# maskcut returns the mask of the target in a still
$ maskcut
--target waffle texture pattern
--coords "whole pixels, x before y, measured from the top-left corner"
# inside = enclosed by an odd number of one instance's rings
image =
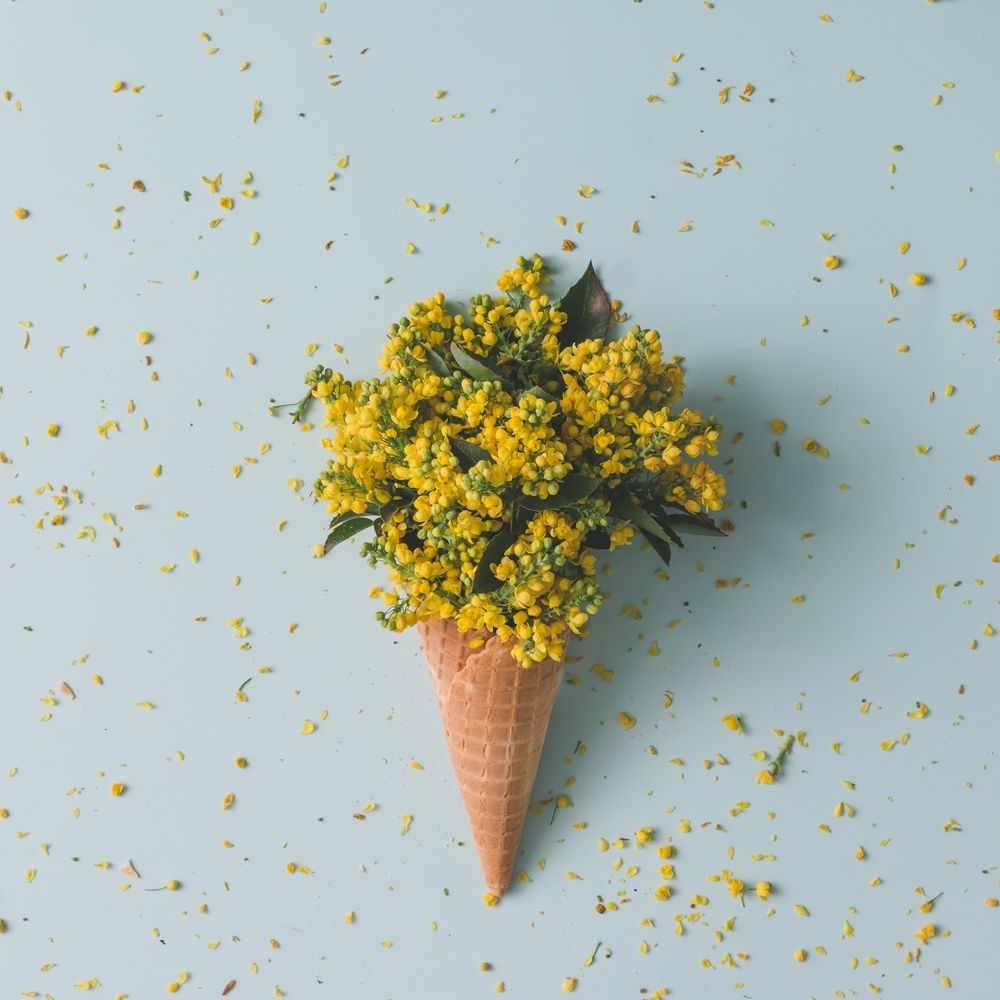
[[[511,880],[550,717],[562,675],[562,661],[547,659],[528,668],[521,667],[511,654],[512,643],[485,632],[460,632],[452,621],[438,620],[419,623],[418,628],[437,696],[453,764],[480,857],[487,886],[497,897],[503,895]],[[471,649],[467,643],[477,636],[487,640],[480,649]]]

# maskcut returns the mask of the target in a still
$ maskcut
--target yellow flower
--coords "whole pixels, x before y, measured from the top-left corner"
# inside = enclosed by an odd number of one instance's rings
[[[330,460],[313,488],[335,519],[327,546],[317,546],[317,555],[377,519],[378,533],[357,547],[370,565],[384,564],[392,586],[371,591],[385,606],[375,617],[394,632],[425,620],[452,619],[460,630],[497,635],[523,666],[562,656],[570,634],[582,634],[605,598],[597,581],[593,545],[614,549],[643,536],[621,502],[621,485],[627,476],[641,483],[641,501],[665,512],[700,516],[723,509],[726,481],[706,460],[716,456],[722,431],[714,419],[680,405],[685,380],[677,359],[666,361],[658,332],[635,327],[617,339],[559,343],[568,318],[550,294],[544,260],[521,257],[498,277],[496,294],[473,295],[464,310],[452,306],[441,292],[412,304],[404,317],[390,327],[377,378],[353,380],[320,365],[306,376],[312,396],[324,407],[323,446]]]

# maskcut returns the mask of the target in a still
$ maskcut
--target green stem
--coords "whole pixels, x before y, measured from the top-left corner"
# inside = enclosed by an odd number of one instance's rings
[[[794,735],[787,735],[783,741],[775,757],[768,768],[773,776],[777,776],[783,766],[785,758],[792,747],[794,742]]]
[[[292,422],[297,423],[301,421],[305,415],[313,398],[312,392],[315,386],[310,386],[310,389],[304,397],[296,403],[274,404],[270,407],[272,411],[288,407],[294,407],[292,415]]]
[[[313,390],[316,386],[310,386],[309,390],[305,396],[300,400],[293,412],[292,419],[292,423],[299,423],[305,415],[310,405],[313,398]]]

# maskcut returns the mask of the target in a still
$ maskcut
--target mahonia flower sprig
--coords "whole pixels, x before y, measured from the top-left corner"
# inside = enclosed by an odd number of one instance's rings
[[[442,292],[411,306],[406,317],[390,327],[377,378],[353,380],[320,365],[305,376],[312,396],[324,402],[329,462],[313,488],[333,516],[324,551],[370,527],[375,535],[360,548],[370,565],[385,564],[394,589],[373,588],[387,608],[376,615],[385,627],[398,631],[425,619],[453,619],[459,628],[514,640],[512,654],[524,665],[562,655],[569,633],[582,633],[604,598],[595,576],[595,551],[627,545],[638,532],[667,563],[683,531],[722,534],[708,515],[723,508],[725,479],[704,460],[716,454],[721,429],[714,418],[680,405],[685,380],[677,357],[665,362],[658,332],[635,326],[615,341],[606,337],[617,316],[592,266],[560,300],[545,291],[550,281],[542,258],[535,254],[500,274],[497,294],[474,295],[465,311],[448,304]]]

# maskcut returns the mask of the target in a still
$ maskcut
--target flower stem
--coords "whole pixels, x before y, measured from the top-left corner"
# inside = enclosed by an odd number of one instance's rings
[[[785,758],[792,747],[794,742],[794,736],[790,734],[784,738],[784,739],[776,755],[768,767],[773,776],[777,776],[783,766]]]

